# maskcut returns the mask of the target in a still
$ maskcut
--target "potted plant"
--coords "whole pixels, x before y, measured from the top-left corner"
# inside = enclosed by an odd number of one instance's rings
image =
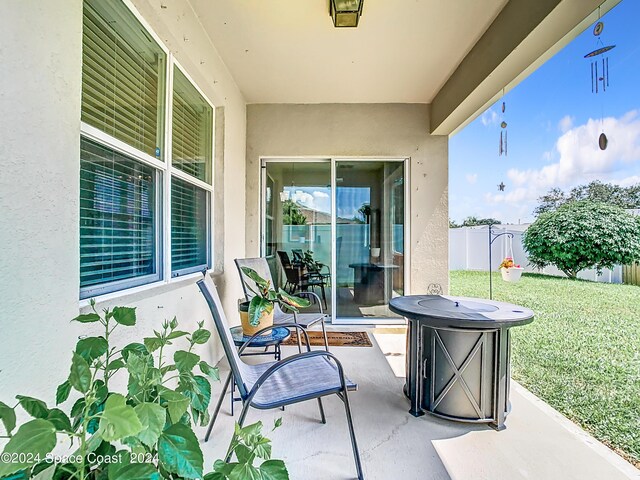
[[[505,257],[499,267],[503,280],[505,281],[514,283],[519,281],[521,277],[522,273],[524,269],[520,265],[515,263],[512,257]]]
[[[239,304],[239,309],[243,331],[245,335],[253,335],[260,330],[273,325],[274,306],[277,304],[291,311],[297,312],[299,308],[303,308],[311,305],[308,300],[295,296],[289,294],[282,289],[274,290],[270,281],[263,278],[254,270],[248,267],[241,267],[242,270],[245,275],[255,282],[256,288],[248,287],[254,295],[250,301],[244,302]]]
[[[123,346],[112,342],[113,330],[136,326],[135,308],[118,307],[98,313],[92,300],[92,312],[80,315],[73,321],[91,325],[93,332],[102,331],[100,336],[81,336],[73,352],[67,379],[56,389],[55,408],[36,398],[19,395],[11,402],[0,401],[0,438],[8,439],[0,457],[0,478],[21,479],[131,480],[190,479],[219,480],[254,478],[289,479],[283,461],[271,459],[271,442],[261,434],[262,423],[236,428],[228,453],[237,455],[237,462],[216,461],[210,469],[205,468],[203,455],[194,427],[207,425],[209,418],[208,408],[211,397],[211,380],[219,380],[218,371],[194,352],[196,345],[206,345],[211,335],[202,322],[191,332],[178,330],[178,320],[164,321],[154,335]],[[1,400],[6,400],[7,393],[3,391]],[[185,349],[175,349],[180,342]],[[18,414],[18,407],[25,411]]]

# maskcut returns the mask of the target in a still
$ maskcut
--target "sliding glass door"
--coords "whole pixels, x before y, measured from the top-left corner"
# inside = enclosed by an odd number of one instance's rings
[[[262,190],[262,254],[268,258],[274,277],[281,287],[291,291],[298,289],[311,290],[318,294],[332,316],[332,321],[346,323],[373,322],[400,319],[387,308],[391,298],[405,293],[405,161],[386,160],[326,160],[288,159],[284,160],[263,160]]]
[[[336,161],[335,202],[336,288],[336,318],[341,320],[378,319],[397,317],[388,308],[389,299],[404,293],[404,162],[392,161],[348,161]]]

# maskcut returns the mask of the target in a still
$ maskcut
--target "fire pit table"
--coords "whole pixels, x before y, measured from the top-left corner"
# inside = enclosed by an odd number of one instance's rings
[[[410,413],[415,416],[423,415],[425,410],[436,416],[463,422],[488,423],[498,430],[505,429],[504,422],[509,410],[510,341],[509,328],[533,322],[532,310],[516,305],[484,299],[438,295],[415,295],[393,298],[388,305],[392,311],[408,319],[406,383],[404,389],[411,402]]]

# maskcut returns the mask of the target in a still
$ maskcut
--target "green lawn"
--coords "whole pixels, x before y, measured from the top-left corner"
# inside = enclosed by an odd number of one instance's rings
[[[640,467],[640,287],[571,280],[539,275],[526,275],[516,284],[501,281],[499,273],[494,273],[494,299],[523,305],[533,310],[536,316],[532,324],[512,329],[512,377],[555,408]],[[451,294],[488,298],[488,273],[455,271],[451,275]]]

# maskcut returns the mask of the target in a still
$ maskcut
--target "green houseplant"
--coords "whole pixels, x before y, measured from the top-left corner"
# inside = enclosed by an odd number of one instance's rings
[[[20,479],[35,478],[40,480],[61,479],[95,480],[166,479],[224,479],[223,472],[233,472],[233,479],[263,478],[243,474],[257,469],[252,464],[257,457],[267,460],[256,470],[274,472],[270,478],[282,480],[289,478],[281,461],[269,459],[271,451],[268,441],[260,435],[260,424],[252,425],[236,431],[234,442],[241,433],[244,447],[234,447],[231,451],[236,454],[238,461],[234,463],[217,462],[213,472],[205,476],[202,451],[193,429],[195,425],[207,425],[209,418],[207,410],[211,396],[211,380],[218,380],[218,371],[193,352],[194,346],[206,344],[212,335],[200,323],[194,332],[179,331],[177,319],[163,322],[161,329],[139,343],[130,343],[122,348],[113,345],[110,338],[116,328],[130,327],[136,324],[135,308],[118,307],[98,313],[92,300],[92,312],[73,319],[82,324],[102,324],[104,335],[82,337],[76,344],[68,377],[56,390],[56,406],[65,403],[72,396],[77,397],[68,413],[59,408],[51,408],[41,399],[18,395],[14,407],[0,401],[0,415],[8,440],[0,459],[0,478]],[[128,378],[126,392],[120,393],[111,390],[116,375]],[[19,405],[32,419],[16,428],[16,409]],[[186,348],[176,351],[170,359],[164,350],[176,342],[182,342]],[[52,453],[61,438],[70,440],[67,451],[56,450],[56,457]],[[255,455],[246,455],[244,448],[254,451]]]
[[[243,330],[246,335],[253,335],[262,329],[273,325],[273,316],[275,303],[284,308],[296,312],[301,308],[308,307],[311,303],[307,300],[287,293],[281,288],[277,290],[273,289],[270,281],[263,278],[251,267],[241,267],[243,273],[255,283],[256,288],[248,287],[254,295],[250,301],[240,304],[240,313]]]

